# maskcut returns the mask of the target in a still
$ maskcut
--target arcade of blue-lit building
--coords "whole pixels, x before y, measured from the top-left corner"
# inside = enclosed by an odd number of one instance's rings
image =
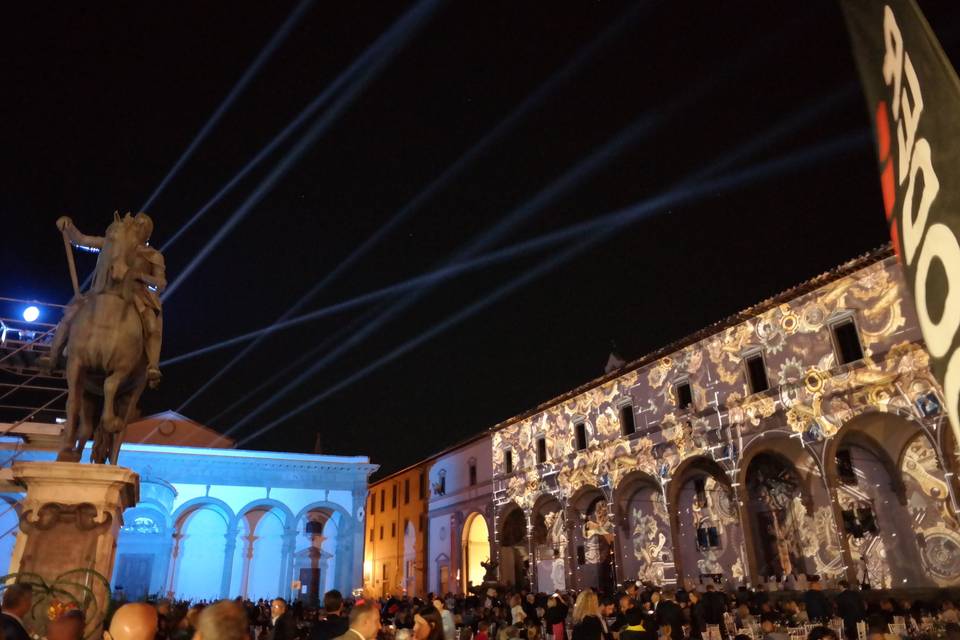
[[[336,588],[347,594],[362,584],[363,514],[369,475],[377,469],[366,456],[340,456],[237,450],[230,439],[171,410],[131,424],[118,463],[140,474],[140,502],[125,512],[114,566],[113,589],[130,599],[156,595],[193,600],[244,597],[252,599],[282,597],[314,602],[327,590]],[[0,428],[3,468],[17,461],[54,460],[59,441],[60,424],[25,422]],[[0,516],[0,572],[7,573],[18,531],[20,492],[0,493],[5,505]]]

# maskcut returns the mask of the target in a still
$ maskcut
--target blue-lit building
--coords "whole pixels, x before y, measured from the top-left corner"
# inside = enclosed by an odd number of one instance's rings
[[[116,556],[113,587],[132,599],[154,594],[194,600],[242,596],[255,599],[280,596],[314,602],[324,591],[335,588],[347,593],[362,585],[364,515],[368,478],[376,469],[365,456],[351,457],[238,450],[232,440],[171,410],[131,424],[118,462],[140,474],[140,502],[125,513]],[[15,461],[52,460],[58,447],[60,425],[28,422],[9,429],[0,438],[4,467]],[[19,493],[0,494],[7,504],[0,516],[0,571],[6,574],[18,529]]]

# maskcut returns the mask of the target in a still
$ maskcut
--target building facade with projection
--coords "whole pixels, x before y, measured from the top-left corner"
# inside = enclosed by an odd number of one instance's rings
[[[366,458],[237,450],[230,439],[171,411],[131,424],[118,462],[140,474],[140,502],[124,514],[112,583],[115,590],[132,599],[154,594],[192,600],[242,596],[253,599],[280,597],[316,602],[325,590],[336,588],[347,594],[362,585],[363,523],[368,477],[377,467]],[[16,461],[53,460],[58,444],[59,424],[24,423],[0,438],[6,465]],[[19,493],[0,494],[6,505],[0,517],[0,569],[7,569],[17,533]]]
[[[883,249],[849,263],[507,421],[492,429],[492,540],[498,552],[501,582],[550,592],[556,589],[611,586],[626,579],[685,585],[714,581],[731,584],[802,580],[805,576],[857,580],[874,588],[945,586],[960,582],[960,521],[958,517],[957,446],[943,410],[943,392],[933,377],[911,298],[896,258]]]

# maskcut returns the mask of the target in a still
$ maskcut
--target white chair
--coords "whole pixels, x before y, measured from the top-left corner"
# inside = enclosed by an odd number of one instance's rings
[[[861,621],[856,623],[857,633],[857,640],[866,640],[867,636],[867,629],[866,622]]]
[[[901,637],[906,635],[906,625],[902,623],[892,623],[888,625],[889,633]]]

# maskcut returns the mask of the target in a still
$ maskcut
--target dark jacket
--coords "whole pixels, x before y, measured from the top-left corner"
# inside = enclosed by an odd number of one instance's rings
[[[702,633],[706,630],[706,622],[704,605],[701,598],[701,600],[689,606],[690,638],[697,639],[702,637]]]
[[[672,640],[683,640],[684,636],[683,629],[684,619],[683,610],[676,602],[665,600],[659,603],[656,612],[656,617],[658,628],[669,624],[671,628],[671,636]]]
[[[825,620],[830,617],[830,606],[825,595],[822,591],[809,589],[804,594],[804,600],[808,617],[811,623]]]
[[[603,627],[598,617],[592,615],[584,617],[582,621],[573,627],[572,640],[601,640],[604,635]]]
[[[838,616],[842,618],[847,627],[855,626],[856,622],[862,621],[866,613],[866,609],[862,594],[856,591],[846,589],[837,594],[835,599]]]
[[[11,616],[7,614],[0,613],[0,630],[2,630],[4,640],[31,640],[29,636],[21,623]]]
[[[278,618],[270,633],[270,640],[296,640],[298,633],[296,622],[291,612],[287,611]]]
[[[727,608],[726,598],[723,593],[716,591],[708,591],[703,594],[701,601],[703,608],[704,619],[707,624],[718,624],[723,625],[724,621],[723,617],[726,612]]]
[[[347,617],[342,616],[335,614],[329,614],[322,619],[315,622],[310,633],[310,640],[332,640],[340,636],[344,635],[349,628],[349,621]]]

